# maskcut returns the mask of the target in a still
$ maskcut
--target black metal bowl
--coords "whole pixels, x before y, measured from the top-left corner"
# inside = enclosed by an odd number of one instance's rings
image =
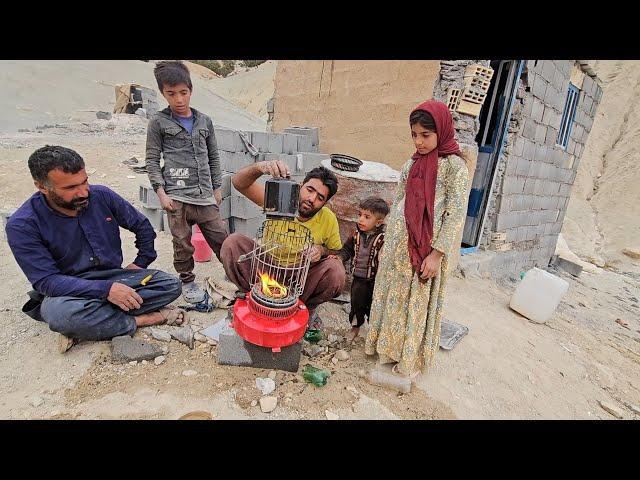
[[[354,157],[342,154],[331,154],[330,157],[332,166],[337,169],[345,171],[357,172],[363,163],[362,161]]]

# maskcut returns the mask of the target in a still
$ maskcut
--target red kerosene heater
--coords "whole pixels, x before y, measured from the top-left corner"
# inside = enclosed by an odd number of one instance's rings
[[[233,318],[231,324],[240,337],[252,344],[269,348],[274,352],[280,352],[281,348],[297,343],[303,336],[306,330],[309,318],[308,310],[299,298],[304,289],[310,262],[310,253],[313,243],[311,233],[307,227],[294,221],[298,209],[299,197],[299,185],[289,179],[269,179],[265,185],[265,197],[264,208],[267,218],[258,230],[255,240],[255,248],[249,253],[240,257],[239,262],[251,260],[251,270],[252,286],[249,292],[237,298],[233,307]]]

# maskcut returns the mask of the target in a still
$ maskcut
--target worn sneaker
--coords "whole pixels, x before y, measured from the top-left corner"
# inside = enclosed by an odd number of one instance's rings
[[[78,343],[78,340],[64,335],[59,333],[58,342],[58,350],[60,354],[64,354],[76,344]]]
[[[205,299],[205,290],[199,287],[195,281],[183,284],[182,289],[182,294],[185,301],[189,303],[195,304],[203,302]]]

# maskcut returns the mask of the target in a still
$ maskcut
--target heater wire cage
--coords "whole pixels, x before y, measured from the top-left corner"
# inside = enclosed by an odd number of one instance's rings
[[[286,308],[294,305],[304,289],[310,263],[310,252],[313,246],[313,241],[310,230],[305,226],[293,221],[284,219],[266,219],[258,230],[255,240],[255,248],[252,253],[251,276],[253,280],[252,297],[258,302],[269,308]]]

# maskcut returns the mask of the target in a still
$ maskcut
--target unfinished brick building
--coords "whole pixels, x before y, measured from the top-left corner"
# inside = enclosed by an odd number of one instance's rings
[[[533,266],[546,266],[554,252],[581,157],[602,93],[596,74],[586,60],[443,60],[432,61],[280,61],[277,68],[271,130],[278,132],[291,125],[306,125],[320,128],[319,150],[323,153],[344,153],[399,169],[413,151],[408,126],[408,112],[419,102],[431,97],[448,103],[455,120],[458,139],[473,172],[466,219],[460,243],[465,269],[470,272],[484,270],[494,273],[515,273]]]

